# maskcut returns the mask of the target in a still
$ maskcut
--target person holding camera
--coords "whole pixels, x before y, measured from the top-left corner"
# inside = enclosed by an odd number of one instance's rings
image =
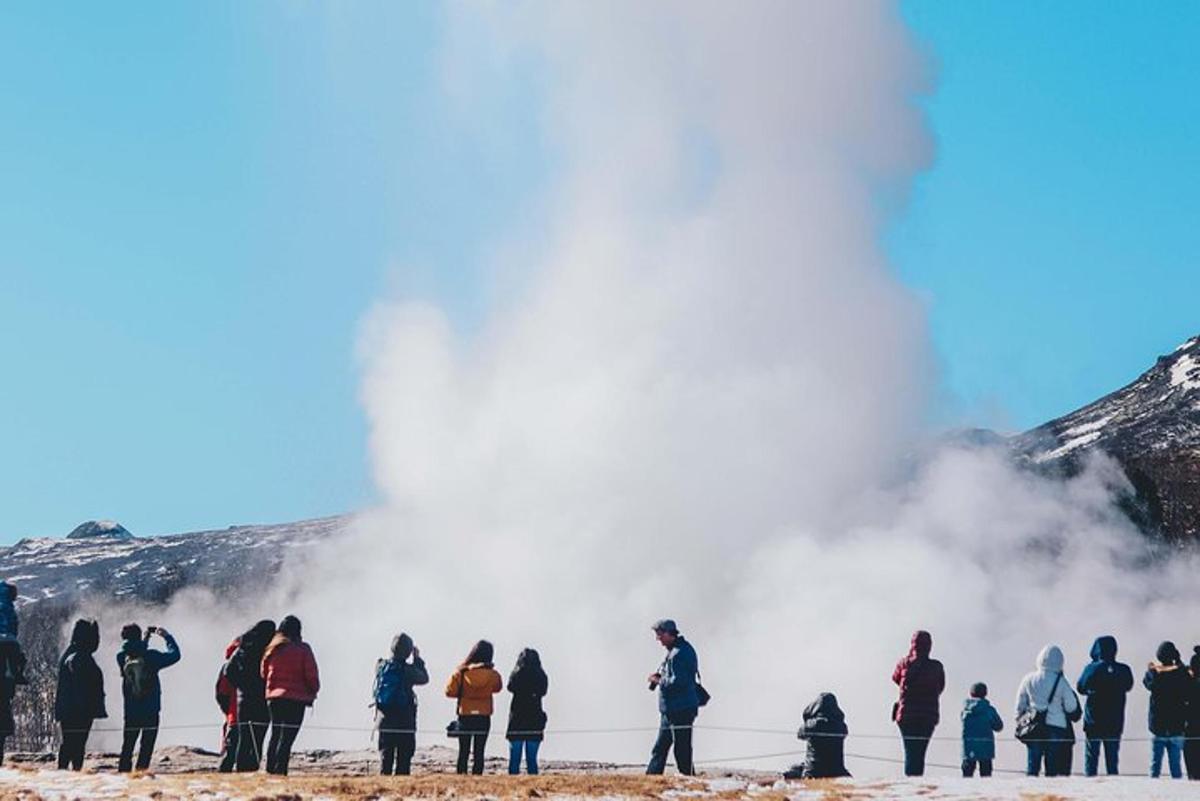
[[[698,687],[698,657],[692,645],[686,641],[673,620],[663,618],[652,627],[659,643],[668,651],[660,669],[649,676],[649,690],[657,690],[660,715],[660,728],[646,771],[647,775],[660,775],[664,773],[668,754],[673,744],[677,770],[684,775],[694,775],[692,739],[692,726],[697,716],[700,703],[700,693]]]
[[[162,697],[158,672],[179,662],[181,655],[177,642],[169,632],[158,626],[147,626],[144,635],[139,624],[129,623],[121,629],[122,644],[116,658],[122,680],[122,691],[124,703],[124,721],[123,742],[118,764],[118,772],[128,772],[134,767],[133,752],[140,739],[136,768],[145,771],[149,766],[159,729]],[[156,635],[164,642],[165,650],[149,649],[150,638]]]
[[[429,676],[425,663],[412,638],[405,632],[392,639],[391,657],[377,661],[373,693],[373,702],[378,720],[378,749],[381,754],[381,775],[409,775],[416,745],[417,699],[413,688],[429,683]]]

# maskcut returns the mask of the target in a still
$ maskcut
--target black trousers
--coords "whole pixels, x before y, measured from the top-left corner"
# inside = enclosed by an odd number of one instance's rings
[[[60,724],[62,736],[58,754],[58,768],[62,770],[69,769],[77,771],[81,770],[83,765],[88,737],[93,723],[92,719],[62,721]]]
[[[240,737],[239,725],[227,723],[223,733],[221,760],[217,770],[222,773],[232,772],[236,766],[237,750]]]
[[[410,711],[384,715],[380,722],[378,744],[381,760],[381,775],[409,775],[411,771],[411,764],[416,745],[415,731],[416,727],[415,707]]]
[[[668,754],[673,748],[677,770],[683,775],[694,775],[692,725],[696,718],[698,709],[686,709],[678,711],[661,714],[659,730],[646,771],[647,775],[662,775],[665,771]]]
[[[1200,779],[1200,740],[1187,739],[1184,745],[1183,754],[1186,766],[1186,774],[1188,779],[1196,780]],[[1188,737],[1195,737],[1200,735],[1194,734],[1189,734]]]
[[[269,726],[269,719],[259,719],[240,720],[232,730],[232,734],[227,732],[227,749],[230,736],[234,742],[234,769],[239,772],[253,772],[259,769],[264,753],[264,744]]]
[[[118,767],[118,772],[129,772],[133,766],[133,751],[140,738],[140,744],[136,764],[138,770],[147,770],[154,750],[160,723],[158,715],[143,719],[126,719],[124,726],[122,747],[119,758]]]
[[[472,757],[471,772],[476,775],[480,775],[484,772],[486,744],[490,730],[490,716],[484,715],[460,715],[458,719],[459,725],[459,749],[457,763],[457,774],[467,774],[468,757]]]
[[[287,776],[292,747],[297,737],[303,721],[306,706],[303,702],[280,698],[268,700],[271,722],[270,738],[267,750],[267,773]]]
[[[976,759],[964,758],[962,762],[962,776],[968,778],[973,777],[975,772],[976,766],[978,766],[979,774],[982,778],[990,777],[993,772],[993,760],[989,759]]]
[[[903,740],[905,775],[910,777],[917,776],[923,776],[927,749],[935,726],[928,724],[898,723]]]

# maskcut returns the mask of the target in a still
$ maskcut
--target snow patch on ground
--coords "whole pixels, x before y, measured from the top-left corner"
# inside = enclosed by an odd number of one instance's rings
[[[1075,437],[1065,442],[1059,447],[1050,451],[1039,454],[1033,461],[1040,463],[1053,460],[1065,455],[1076,449],[1090,444],[1099,439],[1101,435],[1101,431],[1095,430],[1081,436]]]
[[[1184,391],[1195,389],[1200,389],[1200,361],[1189,354],[1180,358],[1171,368],[1171,387],[1182,387]]]

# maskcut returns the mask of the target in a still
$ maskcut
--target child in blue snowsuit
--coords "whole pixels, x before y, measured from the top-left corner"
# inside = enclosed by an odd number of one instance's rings
[[[986,684],[979,682],[971,687],[970,696],[965,702],[961,715],[962,723],[962,776],[972,778],[978,765],[980,777],[991,777],[995,752],[995,733],[1003,730],[1003,723],[999,714],[986,698],[988,690]]]

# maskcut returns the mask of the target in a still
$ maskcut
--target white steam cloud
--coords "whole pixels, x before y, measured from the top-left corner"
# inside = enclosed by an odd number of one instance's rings
[[[476,638],[492,639],[503,671],[523,646],[539,648],[551,677],[550,728],[591,729],[656,725],[655,701],[643,683],[661,656],[648,628],[655,618],[673,616],[696,645],[714,701],[698,724],[791,730],[818,691],[837,692],[853,733],[890,735],[891,669],[915,627],[929,629],[950,677],[939,735],[958,736],[957,712],[970,682],[985,680],[1007,720],[1018,681],[1045,641],[1063,645],[1073,679],[1095,634],[1114,633],[1136,671],[1162,637],[1192,643],[1179,621],[1197,620],[1191,563],[1152,568],[1136,564],[1144,545],[1112,506],[1123,477],[1105,460],[1069,483],[1049,482],[1015,471],[995,452],[921,446],[934,375],[923,310],[890,273],[880,242],[889,217],[932,152],[917,98],[929,88],[928,70],[892,4],[866,2],[719,4],[677,2],[460,7],[450,21],[448,86],[464,102],[511,77],[510,62],[535,60],[545,80],[543,122],[563,168],[545,198],[542,226],[496,245],[496,272],[524,253],[518,286],[471,336],[459,333],[439,308],[402,299],[380,303],[367,319],[361,349],[375,476],[387,502],[259,605],[196,619],[197,601],[170,610],[184,629],[185,662],[174,687],[212,682],[224,642],[259,616],[301,615],[326,683],[299,745],[365,746],[367,733],[341,735],[318,727],[369,727],[370,670],[400,629],[413,635],[429,661],[435,684],[421,692],[421,728],[436,731],[453,714],[440,686]],[[650,733],[550,736],[545,755],[644,760]],[[791,737],[706,731],[697,736],[698,760],[798,749]],[[896,757],[899,741],[850,739],[850,753]],[[168,698],[167,723],[200,715],[178,693]],[[954,764],[957,744],[936,743],[930,760]],[[1145,705],[1135,689],[1128,730],[1137,735]],[[855,773],[896,772],[897,767],[850,759]],[[1000,766],[1020,766],[1021,751],[1002,745]],[[494,730],[499,742],[506,700],[502,695]],[[744,764],[776,768],[780,759]]]

